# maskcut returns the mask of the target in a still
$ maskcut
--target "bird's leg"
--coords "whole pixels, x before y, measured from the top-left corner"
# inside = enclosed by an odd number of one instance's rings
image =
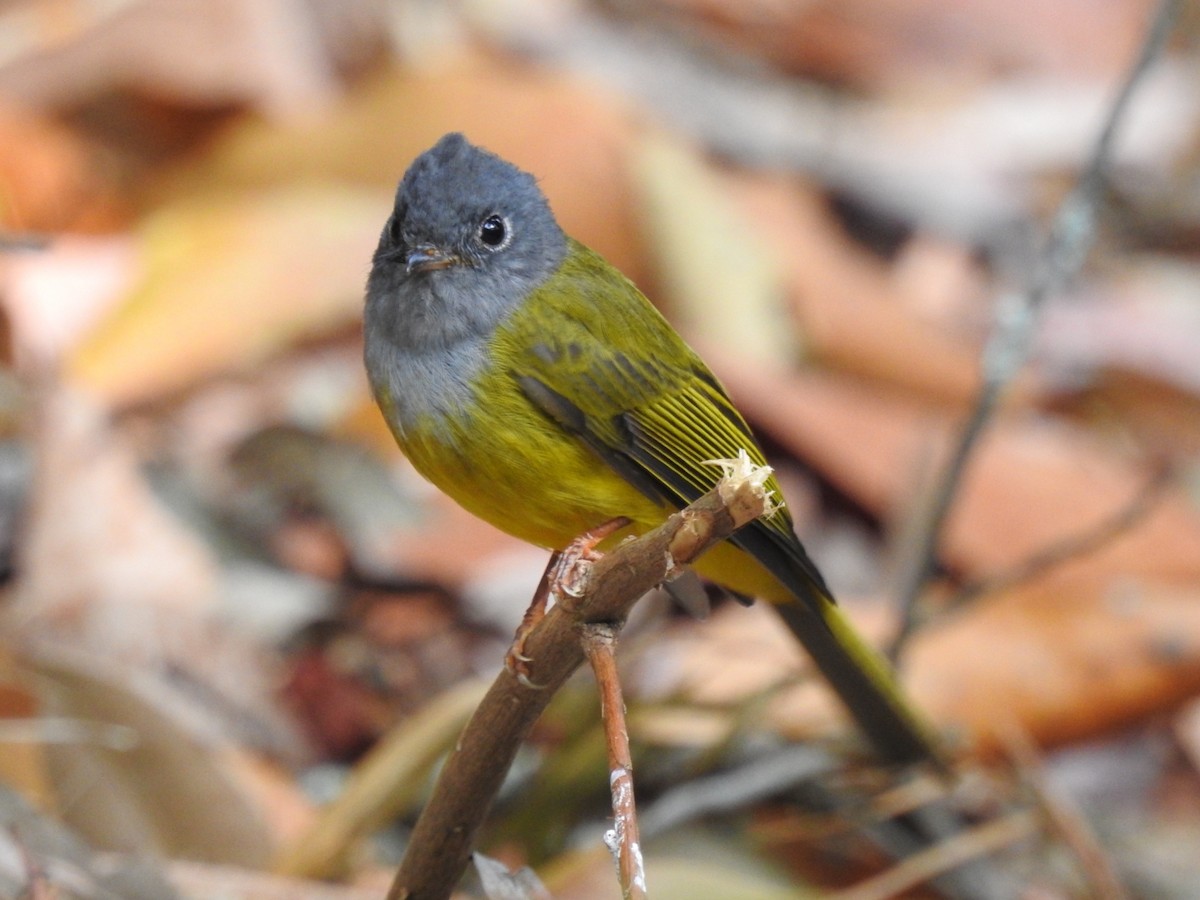
[[[602,556],[595,550],[596,545],[631,523],[626,517],[617,517],[578,536],[562,550],[553,552],[533,597],[515,633],[513,642],[505,658],[505,665],[525,686],[536,687],[528,676],[528,663],[532,660],[524,654],[525,642],[545,615],[552,596],[556,601],[564,595],[579,595],[586,568]]]
[[[524,654],[524,645],[528,636],[545,615],[551,591],[551,583],[555,578],[563,555],[563,551],[553,551],[530,604],[526,610],[515,633],[513,641],[505,657],[505,667],[515,675],[521,683],[527,686],[534,686],[528,677],[528,664],[531,659]]]

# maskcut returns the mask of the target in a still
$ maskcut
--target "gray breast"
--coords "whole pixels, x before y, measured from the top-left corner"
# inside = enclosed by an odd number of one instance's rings
[[[450,347],[421,351],[387,345],[386,337],[368,335],[366,346],[367,367],[373,389],[378,397],[390,396],[401,430],[409,430],[420,420],[451,423],[464,415],[474,402],[473,386],[486,362],[486,341],[479,339],[459,342]]]

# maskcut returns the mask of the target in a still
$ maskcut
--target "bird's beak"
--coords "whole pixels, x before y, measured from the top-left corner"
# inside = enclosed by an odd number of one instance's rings
[[[457,255],[429,244],[423,244],[418,246],[407,255],[406,262],[406,269],[409,274],[444,269],[458,264],[462,261]]]

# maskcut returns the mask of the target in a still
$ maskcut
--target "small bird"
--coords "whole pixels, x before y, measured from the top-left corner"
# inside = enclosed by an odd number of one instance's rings
[[[628,533],[644,533],[715,486],[722,473],[710,461],[737,458],[742,450],[759,466],[766,461],[748,425],[714,375],[636,287],[605,259],[562,232],[534,177],[454,132],[417,157],[401,180],[368,278],[364,325],[365,363],[374,396],[398,444],[418,471],[470,512],[520,539],[560,551],[580,535],[618,518],[629,519]],[[939,759],[933,735],[904,697],[887,665],[844,620],[823,578],[798,540],[786,508],[752,523],[701,557],[693,567],[702,576],[742,597],[761,597],[774,605],[883,759],[900,764]],[[765,486],[780,496],[773,476]]]

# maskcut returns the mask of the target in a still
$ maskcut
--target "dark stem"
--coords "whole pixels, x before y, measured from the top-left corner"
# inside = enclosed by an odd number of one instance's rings
[[[912,564],[902,573],[897,590],[902,623],[887,653],[897,663],[919,620],[918,601],[935,568],[939,539],[946,519],[972,455],[1011,381],[1026,361],[1041,310],[1047,298],[1063,289],[1078,273],[1094,240],[1097,219],[1116,135],[1131,102],[1136,87],[1161,52],[1180,9],[1182,0],[1162,0],[1143,40],[1138,57],[1126,73],[1079,179],[1060,207],[1033,270],[1032,278],[1023,292],[999,300],[992,334],[984,348],[981,361],[982,385],[922,519],[910,557]]]

